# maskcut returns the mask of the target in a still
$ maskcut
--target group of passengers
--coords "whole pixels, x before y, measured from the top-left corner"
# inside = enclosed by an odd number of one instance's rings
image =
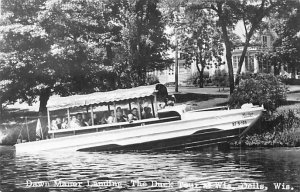
[[[78,113],[75,117],[75,115],[71,117],[71,120],[69,124],[68,119],[69,118],[60,118],[58,117],[54,120],[52,120],[51,125],[51,129],[53,130],[73,128],[77,128],[81,127],[94,125],[109,124],[116,122],[128,122],[130,123],[136,120],[139,120],[139,113],[137,108],[133,108],[126,116],[125,110],[124,112],[120,106],[116,110],[116,114],[115,116],[114,111],[106,112],[105,111],[102,118],[98,118],[97,112],[93,114],[93,119],[88,117],[89,116],[85,113]],[[151,108],[150,107],[146,107],[142,108],[143,107],[140,108],[141,116],[140,114],[141,119],[145,119],[152,118],[153,116],[151,112]]]

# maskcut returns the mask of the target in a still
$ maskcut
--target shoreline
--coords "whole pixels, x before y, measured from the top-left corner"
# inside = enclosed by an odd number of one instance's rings
[[[38,115],[38,112],[24,108],[14,108],[10,107],[8,111],[7,118],[4,122],[0,124],[0,145],[7,144],[14,144],[20,133],[22,136],[22,140],[35,140],[36,136],[35,133],[36,123]],[[213,89],[216,91],[212,94],[202,94],[191,92],[190,93],[184,92],[173,93],[177,99],[176,104],[185,104],[189,106],[193,109],[199,109],[212,107],[223,106],[227,104],[228,98],[228,90],[218,92],[218,88],[205,88],[208,89]],[[300,101],[288,100],[285,106],[287,108],[300,105]],[[297,147],[300,145],[300,141],[293,141],[297,143]],[[259,146],[244,146],[246,147],[255,148]],[[193,88],[200,92],[202,88]],[[29,108],[33,109],[37,107],[32,106],[29,106]],[[230,143],[231,147],[234,146],[231,141]],[[257,132],[253,134],[264,134]],[[300,91],[295,90],[297,94]],[[25,120],[24,116],[29,118]],[[247,137],[250,138],[248,133]],[[28,127],[28,133],[26,125]],[[247,141],[243,142],[247,144]],[[280,146],[274,146],[277,147],[282,147]],[[25,124],[27,120],[27,125]],[[29,134],[29,139],[27,138]],[[170,89],[170,87],[167,88]]]

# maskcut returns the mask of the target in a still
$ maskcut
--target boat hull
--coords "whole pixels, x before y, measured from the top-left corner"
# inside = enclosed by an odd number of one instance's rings
[[[17,152],[61,151],[101,151],[124,150],[190,150],[204,146],[226,142],[239,137],[246,133],[257,121],[262,114],[263,108],[259,107],[248,109],[243,109],[216,111],[200,112],[195,111],[186,113],[181,116],[180,120],[169,121],[160,123],[157,118],[154,124],[146,124],[142,123],[140,126],[130,127],[126,126],[111,130],[107,129],[101,129],[97,127],[97,132],[63,137],[33,142],[23,143],[15,145]]]
[[[135,144],[127,145],[124,146],[120,145],[113,144],[80,149],[79,151],[87,151],[91,152],[102,151],[131,151],[135,150],[142,151],[158,151],[187,150],[191,150],[200,149],[207,146],[212,145],[222,144],[234,139],[237,139],[239,136],[247,127],[243,127],[243,128],[228,130],[225,131],[221,130],[212,129],[205,132],[196,133],[191,135],[173,138],[147,142]]]

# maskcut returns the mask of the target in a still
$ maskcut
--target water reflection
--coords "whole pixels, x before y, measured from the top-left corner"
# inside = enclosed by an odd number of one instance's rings
[[[68,191],[146,191],[154,190],[157,191],[232,191],[233,188],[228,188],[224,186],[217,188],[196,189],[193,185],[202,186],[209,184],[222,183],[235,187],[248,183],[250,187],[255,184],[267,186],[269,191],[273,191],[274,187],[273,183],[277,182],[289,184],[298,189],[300,182],[300,149],[295,148],[289,149],[240,150],[233,150],[229,152],[210,151],[206,152],[155,153],[91,153],[87,152],[65,153],[44,153],[33,155],[16,155],[13,147],[0,147],[0,169],[1,173],[0,178],[1,183],[0,187],[0,191],[13,191],[17,189],[24,191]],[[83,182],[78,186],[71,186],[57,185],[59,181],[63,181],[71,183],[76,183]],[[36,187],[30,182],[42,182],[49,184],[45,187]],[[249,189],[238,190],[241,191],[249,191]],[[121,182],[121,186],[116,185]]]

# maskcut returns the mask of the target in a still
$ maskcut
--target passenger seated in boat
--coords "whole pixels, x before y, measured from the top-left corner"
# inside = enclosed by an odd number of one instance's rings
[[[141,118],[142,120],[145,112],[142,106],[140,106],[140,110],[141,116],[140,116]]]
[[[108,112],[104,112],[103,115],[103,117],[101,119],[100,124],[107,124],[108,122]]]
[[[139,119],[138,116],[138,112],[137,108],[133,108],[129,114],[127,116],[127,120],[130,124],[131,123],[134,121]]]
[[[80,113],[79,112],[76,116],[76,121],[79,125],[80,126],[84,126],[83,123],[82,118],[82,114]]]
[[[130,112],[128,115],[127,121],[128,120],[129,123],[132,123],[133,121],[133,116]]]
[[[143,119],[153,118],[153,116],[151,112],[151,108],[149,107],[144,107]]]
[[[133,108],[131,111],[132,116],[132,120],[138,120],[139,119],[138,116],[138,112],[137,108]]]
[[[68,119],[67,118],[63,118],[63,121],[61,125],[61,129],[68,129],[69,128]]]
[[[80,124],[79,120],[75,117],[77,116],[72,116],[70,124],[70,128],[77,128],[81,127]]]
[[[56,120],[56,125],[58,129],[61,129],[62,123],[62,119],[59,117],[57,117]]]
[[[58,126],[57,125],[56,120],[52,120],[51,123],[51,130],[58,130]]]
[[[128,118],[124,117],[123,112],[123,111],[120,106],[119,108],[118,106],[116,113],[116,118],[117,122],[126,122],[126,119]]]
[[[87,114],[83,113],[82,116],[81,125],[84,126],[89,126],[88,120],[89,122]]]
[[[94,113],[93,116],[94,125],[97,125],[101,124],[101,122],[100,122],[96,113]],[[88,122],[88,125],[91,126],[93,125],[92,122],[92,118],[90,118]]]
[[[107,119],[107,124],[109,124],[113,123],[115,118],[114,113],[114,111],[111,111],[110,117],[109,115]]]

